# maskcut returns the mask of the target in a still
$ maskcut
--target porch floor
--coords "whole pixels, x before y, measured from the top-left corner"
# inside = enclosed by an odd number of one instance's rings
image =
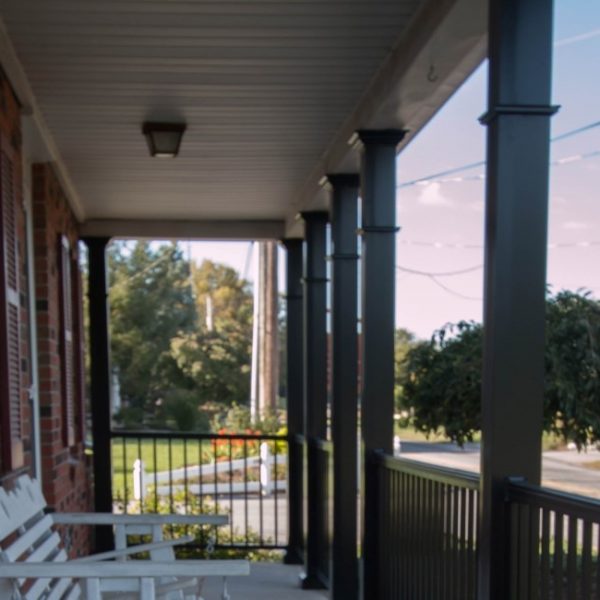
[[[249,577],[233,577],[228,580],[228,589],[232,600],[322,600],[329,597],[325,590],[321,591],[306,591],[301,589],[299,583],[300,567],[296,566],[284,565],[280,563],[268,563],[252,563]],[[208,577],[205,583],[202,595],[205,600],[221,600],[222,585],[220,579]]]

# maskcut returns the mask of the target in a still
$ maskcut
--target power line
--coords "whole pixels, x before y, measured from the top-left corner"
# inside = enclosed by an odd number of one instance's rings
[[[432,281],[432,282],[445,291],[450,294],[457,297],[465,300],[482,302],[484,298],[478,297],[466,295],[456,291],[450,288],[441,282],[436,279],[436,278],[432,276],[428,278]]]
[[[477,161],[449,169],[427,176],[403,182],[397,185],[397,189],[402,189],[408,187],[436,182],[436,183],[457,182],[479,179],[485,179],[483,174],[461,178],[455,178],[445,179],[450,175],[485,166],[486,161]],[[554,137],[549,141],[552,143],[560,141],[600,127],[600,121],[596,121],[574,129]],[[560,165],[577,160],[582,160],[600,155],[600,151],[594,151],[589,153],[574,156],[552,161],[550,165]]]
[[[477,271],[483,269],[483,264],[479,264],[474,266],[462,269],[450,271],[442,272],[430,272],[422,271],[398,265],[397,264],[396,269],[405,273],[429,277],[446,277],[457,276]]]
[[[449,243],[436,241],[435,242],[421,241],[402,239],[398,239],[398,243],[402,245],[440,249],[475,249],[479,250],[483,248],[482,244]],[[548,243],[548,250],[572,248],[587,248],[600,246],[600,240],[581,240],[583,241],[571,242]]]
[[[554,137],[555,138],[551,138],[551,142],[561,141],[568,138],[590,130],[600,126],[600,121],[597,121],[569,131]]]

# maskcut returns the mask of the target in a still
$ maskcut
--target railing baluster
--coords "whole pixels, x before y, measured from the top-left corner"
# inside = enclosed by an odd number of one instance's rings
[[[263,511],[263,490],[261,489],[260,480],[262,474],[263,466],[263,462],[261,449],[262,439],[259,442],[259,463],[259,484],[258,489],[259,511],[259,541],[260,545],[263,545],[264,536],[263,533],[263,518],[264,520]]]
[[[452,509],[453,513],[452,518],[453,539],[452,566],[453,582],[452,591],[455,598],[460,597],[459,592],[459,569],[460,565],[459,560],[459,507],[458,503],[459,499],[459,488],[452,486]]]
[[[597,523],[596,528],[597,533],[596,538],[596,598],[600,600],[600,523]]]
[[[442,560],[443,572],[443,586],[444,592],[450,589],[450,544],[450,517],[451,513],[450,506],[450,485],[444,483],[444,493],[442,501],[443,527],[443,556]]]
[[[564,521],[563,514],[556,510],[555,515],[555,538],[554,559],[554,596],[555,600],[562,600],[563,594],[563,531]]]
[[[418,561],[416,545],[417,509],[416,486],[416,478],[411,475],[410,480],[410,519],[409,523],[410,529],[410,541],[409,545],[410,551],[409,558],[410,556],[409,587],[409,598],[414,598],[416,594],[417,559]]]
[[[153,464],[154,486],[154,511],[158,513],[158,498],[159,497],[158,490],[158,483],[157,448],[157,441],[156,437],[152,437],[153,447]]]
[[[124,513],[128,514],[128,488],[129,470],[127,460],[127,441],[124,436],[122,439],[122,446],[123,462],[122,460],[123,467],[124,489]]]
[[[201,437],[199,440],[198,452],[199,474],[199,485],[200,507],[200,512],[203,513],[204,511],[204,492],[203,494],[204,486],[204,476],[203,467],[204,463],[203,442],[204,441]]]
[[[278,442],[274,440],[273,444],[274,452],[273,451],[274,459],[273,471],[274,472],[270,473],[273,484],[274,508],[274,540],[276,545],[280,543],[279,537],[278,522],[278,451]],[[271,469],[270,465],[268,469]]]
[[[203,439],[199,437],[198,444],[198,457],[199,475],[198,479],[199,491],[200,513],[204,513],[204,500],[203,485],[204,481],[203,470],[204,461],[203,448]],[[206,547],[206,528],[202,527],[200,529],[200,543],[203,549]]]
[[[400,550],[401,554],[400,569],[400,583],[401,591],[400,598],[406,598],[408,595],[408,550],[409,546],[408,531],[409,516],[408,475],[403,472],[400,473],[401,507],[401,543]]]
[[[138,436],[137,440],[138,458],[143,466],[145,463],[142,456],[142,440]],[[144,490],[139,489],[141,493],[140,502],[140,512],[144,514]],[[140,488],[141,488],[143,484],[143,477],[141,475]],[[142,474],[143,475],[143,471]]]
[[[540,595],[542,599],[548,598],[550,594],[550,511],[542,508],[541,544],[540,573]]]
[[[445,525],[444,514],[444,504],[445,484],[441,482],[436,482],[436,488],[437,488],[435,509],[436,513],[436,524],[437,530],[435,556],[436,554],[435,565],[436,588],[435,597],[439,600],[443,599],[444,589],[443,585],[444,569],[444,529]]]
[[[466,553],[467,557],[466,566],[466,598],[471,600],[474,596],[474,589],[473,580],[475,571],[474,570],[474,516],[476,509],[476,505],[475,490],[467,490],[467,496],[468,508],[466,516],[467,523],[466,538]]]
[[[583,523],[582,562],[581,563],[582,567],[581,580],[581,598],[592,598],[591,576],[592,558],[592,523],[586,519]]]
[[[467,517],[467,491],[464,487],[459,489],[460,499],[460,533],[459,537],[460,553],[460,577],[461,577],[459,589],[460,597],[465,598],[467,597],[467,553],[466,549],[467,529],[466,521]]]
[[[172,439],[170,436],[168,439],[168,465],[169,497],[169,504],[170,512],[173,513],[174,509],[173,487],[172,468]]]
[[[577,519],[570,515],[568,517],[568,545],[567,568],[567,596],[568,600],[577,600],[577,527]]]
[[[217,468],[218,456],[218,439],[213,437],[213,466],[214,488],[214,506],[213,510],[214,514],[218,514],[219,510],[218,503],[218,472]],[[215,528],[215,545],[219,544],[219,528]]]
[[[229,488],[230,492],[229,503],[229,519],[230,539],[230,543],[233,544],[234,542],[234,520],[233,503],[234,499],[233,490],[233,460],[232,439],[229,439]]]
[[[187,448],[187,438],[183,438],[183,449],[184,471],[184,513],[188,514],[189,499],[188,488],[188,471]],[[186,536],[189,530],[189,527],[186,527]]]
[[[248,473],[247,462],[248,458],[247,445],[247,439],[244,439],[243,447],[244,469],[244,505],[245,527],[245,542],[247,547],[249,545],[248,528],[249,530],[248,519],[248,489],[247,485],[248,481]]]
[[[414,531],[415,547],[415,583],[416,587],[415,592],[415,598],[421,599],[422,585],[421,587],[422,570],[421,572],[422,562],[422,497],[421,488],[422,480],[419,476],[414,478],[415,494],[415,507],[416,515]]]
[[[425,539],[425,543],[423,561],[423,567],[425,587],[424,588],[425,598],[431,600],[433,592],[432,571],[432,562],[433,554],[435,529],[434,514],[433,491],[433,482],[430,478],[424,479],[425,501],[424,505]]]

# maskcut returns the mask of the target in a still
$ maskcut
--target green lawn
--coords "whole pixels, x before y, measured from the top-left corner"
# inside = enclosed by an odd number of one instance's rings
[[[156,440],[156,444],[151,440],[141,440],[139,444],[137,440],[127,440],[123,445],[123,440],[116,438],[112,443],[113,489],[113,498],[124,498],[125,492],[125,475],[127,479],[127,489],[129,500],[133,495],[133,478],[132,473],[134,461],[141,457],[145,464],[146,473],[151,473],[169,470],[169,465],[175,469],[183,467],[186,463],[190,465],[197,465],[199,461],[199,452],[200,446],[197,441],[188,441],[185,449],[183,440],[171,440],[170,451],[168,440]],[[210,442],[206,441],[202,445],[203,463],[211,460],[213,454]]]
[[[143,460],[146,473],[161,472],[180,468],[186,465],[190,466],[209,463],[214,460],[215,450],[212,440],[182,440],[173,439],[169,447],[169,440],[162,439],[152,440],[137,440],[133,439],[125,440],[125,445],[120,437],[112,440],[113,498],[125,499],[125,486],[127,482],[127,497],[130,501],[133,497],[133,468],[135,460],[139,458]],[[244,443],[238,440],[232,440],[231,455],[233,459],[241,457],[244,451]],[[229,457],[229,442],[221,441],[216,448],[218,458]],[[258,442],[248,442],[245,449],[249,456],[256,455],[258,450]],[[278,452],[286,452],[285,448],[281,447]]]

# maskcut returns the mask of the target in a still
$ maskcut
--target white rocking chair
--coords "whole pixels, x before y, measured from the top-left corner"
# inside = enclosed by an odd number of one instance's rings
[[[17,482],[13,491],[7,492],[0,487],[0,598],[8,600],[75,600],[79,598],[90,600],[114,599],[125,600],[201,600],[199,589],[204,576],[226,577],[249,574],[249,562],[242,560],[175,560],[173,546],[191,541],[189,537],[172,540],[162,540],[162,526],[166,524],[225,524],[228,517],[216,515],[114,515],[106,513],[45,513],[46,503],[37,482],[24,475]],[[88,525],[111,525],[115,528],[116,550],[73,560],[67,560],[67,554],[60,544],[60,538],[53,525],[66,523]],[[127,547],[126,540],[128,534],[148,534],[152,535],[152,542]],[[140,552],[149,552],[152,560],[124,560]],[[225,584],[222,597],[226,600],[228,596]]]

